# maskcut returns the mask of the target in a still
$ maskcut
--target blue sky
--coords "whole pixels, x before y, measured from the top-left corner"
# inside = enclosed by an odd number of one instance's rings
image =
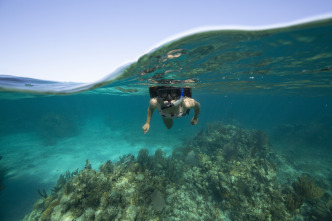
[[[130,61],[134,61],[164,40],[176,35],[190,30],[208,26],[222,26],[226,25],[247,26],[265,26],[291,22],[332,12],[332,0],[253,0],[249,1],[229,0],[218,0],[184,1],[176,0],[158,1],[154,0],[132,1],[114,1],[57,0],[0,0],[0,75],[10,75],[60,81],[93,82],[106,76],[119,66]]]

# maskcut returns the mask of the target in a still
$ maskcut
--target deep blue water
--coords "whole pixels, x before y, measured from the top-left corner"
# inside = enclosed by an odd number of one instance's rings
[[[321,161],[321,167],[316,165],[310,175],[319,179],[332,175],[332,171],[327,170],[332,163],[329,159],[332,148],[332,69],[332,19],[292,27],[261,31],[216,31],[196,34],[167,44],[142,57],[138,62],[121,69],[114,75],[107,76],[104,81],[91,84],[48,82],[11,76],[1,76],[0,81],[0,157],[0,168],[7,168],[4,180],[5,187],[0,194],[0,220],[21,220],[31,209],[34,201],[39,198],[36,189],[44,189],[49,192],[56,182],[58,176],[68,170],[83,169],[86,159],[90,160],[94,169],[109,159],[118,160],[121,155],[131,153],[136,155],[140,148],[154,149],[163,148],[169,155],[172,149],[193,136],[211,122],[221,122],[251,129],[261,129],[269,135],[273,147],[296,161],[299,154],[309,153],[304,157],[312,157],[312,161]],[[170,80],[177,85],[192,87],[194,99],[201,103],[201,110],[198,126],[189,125],[193,110],[190,115],[176,120],[171,130],[166,129],[156,111],[153,116],[150,130],[145,136],[141,129],[145,122],[149,101],[148,86],[162,84],[166,80]],[[326,177],[327,192],[331,194],[332,179]],[[316,174],[319,170],[326,170],[326,173]],[[322,155],[312,155],[313,151]]]

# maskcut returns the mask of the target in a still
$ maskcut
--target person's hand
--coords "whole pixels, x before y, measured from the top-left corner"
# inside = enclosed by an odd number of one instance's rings
[[[190,123],[193,125],[196,125],[198,122],[198,118],[193,117]]]
[[[151,125],[147,123],[142,127],[144,134],[146,134],[149,130],[150,126]]]

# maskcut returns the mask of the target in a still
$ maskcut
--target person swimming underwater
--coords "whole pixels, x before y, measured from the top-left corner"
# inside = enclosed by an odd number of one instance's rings
[[[150,129],[150,124],[153,113],[155,109],[157,109],[165,125],[169,129],[171,129],[173,125],[173,119],[182,117],[188,115],[191,108],[193,108],[195,113],[193,117],[190,122],[192,125],[196,125],[198,122],[198,118],[200,111],[200,103],[191,98],[191,88],[187,87],[182,88],[178,87],[166,86],[154,86],[149,88],[150,98],[150,102],[147,113],[147,120],[142,128],[145,135]]]

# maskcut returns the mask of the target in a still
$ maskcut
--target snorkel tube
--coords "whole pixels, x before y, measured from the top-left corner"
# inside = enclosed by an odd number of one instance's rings
[[[182,103],[184,92],[184,88],[182,88],[181,95],[180,99],[179,99],[173,103],[169,102],[165,104],[164,103],[161,107],[161,110],[175,106],[177,106]]]
[[[182,88],[181,95],[180,99],[179,99],[175,102],[172,104],[175,106],[177,106],[182,102],[184,93],[184,88]]]

